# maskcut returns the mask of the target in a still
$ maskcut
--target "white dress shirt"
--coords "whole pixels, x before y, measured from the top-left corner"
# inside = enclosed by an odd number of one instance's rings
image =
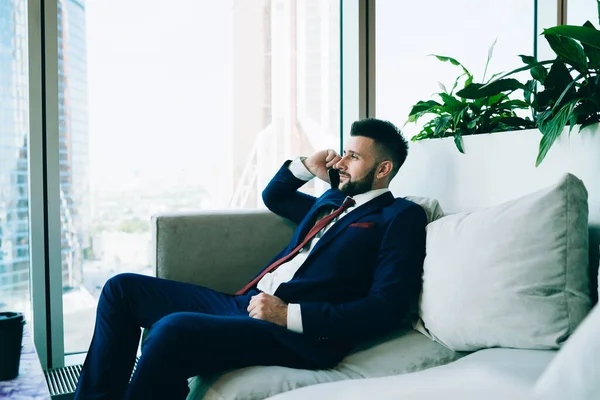
[[[354,196],[355,205],[344,211],[340,216],[335,219],[314,237],[298,254],[288,261],[280,265],[275,271],[268,273],[258,282],[257,287],[262,292],[273,295],[280,284],[290,281],[294,276],[325,232],[339,220],[356,208],[385,193],[389,192],[388,188],[374,190]],[[287,328],[298,333],[302,333],[303,329],[300,304],[288,303]],[[299,156],[289,164],[289,170],[296,178],[307,181],[315,177],[304,165],[301,158]]]

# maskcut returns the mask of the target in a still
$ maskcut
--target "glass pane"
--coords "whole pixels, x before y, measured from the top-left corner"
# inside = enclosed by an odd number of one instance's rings
[[[542,34],[543,30],[557,25],[558,19],[558,0],[537,0],[537,13],[538,29],[537,44],[538,42],[537,56],[538,60],[549,60],[554,59],[556,55],[549,45],[547,41]],[[573,0],[569,0],[570,3]]]
[[[305,0],[294,2],[286,0],[219,1],[175,0],[168,3],[156,0],[89,0],[85,2],[66,0],[59,2],[61,109],[61,194],[62,198],[65,353],[86,351],[93,331],[97,298],[106,280],[117,273],[130,272],[155,275],[150,266],[150,216],[159,212],[210,209],[262,207],[261,190],[286,159],[327,147],[338,148],[340,131],[339,1]],[[326,188],[315,181],[303,189],[318,194]]]
[[[476,83],[482,81],[489,47],[497,40],[486,78],[497,72],[508,71],[523,65],[518,54],[533,55],[534,23],[534,1],[508,0],[500,2],[473,0],[428,0],[416,1],[376,0],[376,47],[377,51],[376,66],[376,112],[378,117],[388,119],[400,125],[405,123],[411,108],[418,100],[430,100],[433,94],[440,91],[439,81],[450,90],[461,72],[460,68],[427,55],[436,54],[455,58],[474,74]],[[419,127],[411,123],[404,128],[407,137],[411,137],[419,131]]]
[[[567,5],[567,24],[572,25],[583,25],[586,21],[590,21],[597,29],[600,27],[599,23],[598,8],[597,0],[568,0]]]
[[[29,183],[28,172],[28,102],[27,25],[27,2],[23,0],[0,0],[0,311],[17,311],[25,313],[29,321],[31,316],[29,272],[29,225],[28,208],[29,202],[28,187]]]

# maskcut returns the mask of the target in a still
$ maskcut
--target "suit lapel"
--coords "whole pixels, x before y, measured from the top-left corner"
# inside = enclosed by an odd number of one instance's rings
[[[296,241],[292,246],[292,248],[297,246],[315,224],[316,220],[325,208],[332,209],[338,208],[343,202],[346,196],[342,194],[339,190],[330,190],[320,197],[313,206],[301,226],[299,234]]]
[[[365,216],[390,204],[395,200],[391,192],[387,192],[373,199],[344,216],[331,227],[326,232],[319,240],[311,252],[311,256],[320,248],[326,245],[330,241],[339,233],[349,225],[359,219]]]

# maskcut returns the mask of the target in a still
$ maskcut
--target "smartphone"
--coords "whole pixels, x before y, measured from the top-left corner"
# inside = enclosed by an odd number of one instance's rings
[[[339,170],[338,170],[334,168],[330,168],[329,170],[328,168],[328,175],[330,180],[331,188],[334,189],[338,189],[340,181],[340,179]]]

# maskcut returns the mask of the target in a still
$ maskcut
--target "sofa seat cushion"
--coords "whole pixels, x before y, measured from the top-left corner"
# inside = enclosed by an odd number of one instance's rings
[[[381,400],[391,399],[414,400],[478,399],[482,400],[529,399],[532,388],[541,374],[557,353],[553,350],[537,350],[503,349],[498,348],[478,351],[449,364],[414,373],[397,376],[322,384],[304,388],[272,397],[268,400],[326,400],[333,399],[366,400],[376,399]]]
[[[327,370],[304,370],[273,366],[255,366],[231,371],[217,375],[193,378],[190,383],[190,393],[187,400],[242,400],[263,399],[284,392],[306,386],[343,380],[379,377],[409,373],[445,364],[460,358],[468,354],[452,351],[413,330],[403,330],[362,346],[346,357],[336,368]]]

